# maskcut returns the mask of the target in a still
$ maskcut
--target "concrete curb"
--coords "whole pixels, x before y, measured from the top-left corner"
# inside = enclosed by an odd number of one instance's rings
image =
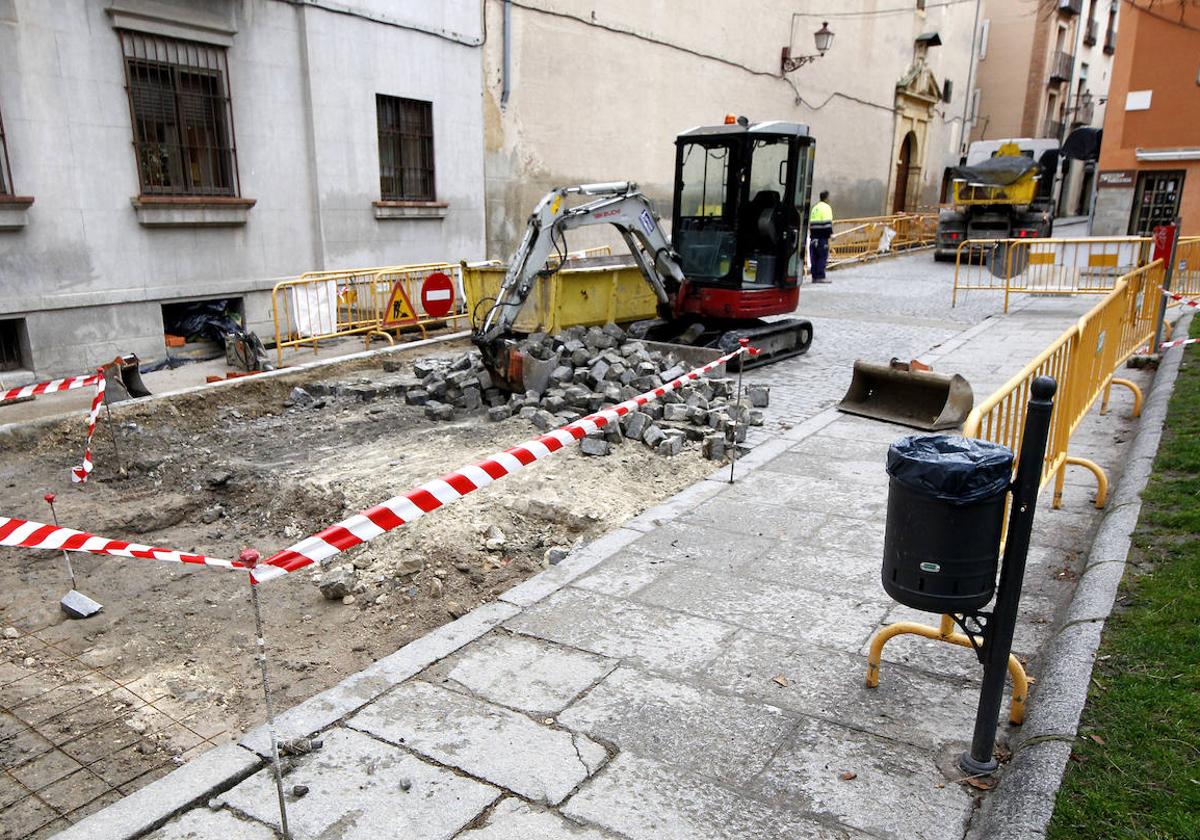
[[[460,331],[455,333],[324,359],[320,359],[247,376],[196,385],[112,404],[115,412],[120,406],[145,406],[157,401],[225,388],[234,388],[256,382],[292,375],[347,362],[351,362],[378,356],[384,356],[460,339],[470,336],[470,331]],[[0,437],[75,418],[87,413],[78,409],[43,417],[0,425]]]
[[[1141,506],[1141,497],[1151,473],[1184,348],[1173,348],[1164,355],[1142,413],[1135,438],[1127,452],[1124,471],[1093,541],[1085,568],[1060,629],[1046,647],[1043,658],[1047,665],[1037,684],[1026,721],[1016,739],[1013,762],[1004,773],[997,791],[985,799],[966,836],[966,840],[1026,840],[1044,837],[1055,808],[1056,798],[1088,693],[1093,666],[1105,622],[1112,610],[1122,577]],[[1186,335],[1192,316],[1189,312],[1177,322],[1176,329]]]

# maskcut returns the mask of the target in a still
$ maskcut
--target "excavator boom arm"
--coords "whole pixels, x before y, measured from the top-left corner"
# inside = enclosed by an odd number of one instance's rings
[[[663,311],[669,309],[671,295],[685,279],[678,261],[659,223],[659,218],[649,201],[632,182],[611,182],[558,188],[544,196],[530,216],[524,236],[512,259],[495,301],[473,339],[488,360],[488,349],[509,335],[519,311],[545,267],[547,261],[565,231],[594,224],[611,224],[619,230]],[[570,208],[563,206],[568,195],[597,196],[594,200]]]

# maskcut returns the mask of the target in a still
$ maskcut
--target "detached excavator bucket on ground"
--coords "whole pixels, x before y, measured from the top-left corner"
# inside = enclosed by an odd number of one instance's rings
[[[142,397],[152,395],[140,377],[139,360],[136,354],[128,354],[117,357],[103,368],[106,381],[105,391],[109,402],[117,402],[136,397]]]
[[[837,407],[840,411],[929,431],[959,428],[973,408],[973,392],[968,382],[961,376],[934,373],[919,362],[903,363],[893,359],[891,364],[879,364],[855,360],[852,381],[847,392]]]

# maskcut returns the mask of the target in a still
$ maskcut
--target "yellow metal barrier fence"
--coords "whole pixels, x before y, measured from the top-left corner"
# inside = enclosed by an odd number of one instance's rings
[[[1175,266],[1172,276],[1171,286],[1173,291],[1188,297],[1200,297],[1200,237],[1185,237],[1180,240],[1176,247]]]
[[[1054,478],[1053,507],[1060,508],[1067,465],[1083,466],[1093,473],[1098,485],[1095,507],[1103,507],[1107,500],[1108,480],[1104,470],[1092,461],[1069,454],[1070,439],[1101,396],[1101,413],[1107,409],[1109,390],[1114,383],[1129,388],[1134,396],[1133,416],[1140,416],[1143,395],[1135,383],[1114,376],[1127,359],[1152,338],[1166,299],[1158,289],[1164,279],[1164,262],[1160,260],[1123,274],[1103,299],[1005,384],[971,412],[963,426],[963,435],[1006,445],[1019,456],[1031,386],[1037,376],[1049,375],[1059,383],[1040,480],[1041,488]],[[877,687],[883,647],[892,638],[907,633],[970,648],[982,642],[956,630],[955,616],[943,615],[938,628],[913,622],[899,622],[880,629],[870,641],[866,685]],[[1014,724],[1023,723],[1028,679],[1020,662],[1011,655],[1008,665],[1013,684],[1009,719]]]
[[[1034,294],[1105,294],[1112,290],[1120,277],[1149,261],[1152,245],[1150,237],[967,240],[957,248],[952,305],[956,305],[959,292],[970,290],[1003,291],[1005,296],[1004,311],[1008,311],[1011,294],[1015,292]]]
[[[276,284],[271,292],[277,357],[281,366],[284,348],[311,346],[316,353],[321,341],[349,335],[363,335],[366,347],[376,335],[393,343],[393,337],[382,324],[395,285],[400,282],[417,319],[406,326],[415,326],[424,334],[426,326],[464,319],[461,266],[448,263],[423,264],[334,271],[309,272]],[[431,316],[424,308],[420,292],[422,284],[430,275],[439,272],[449,276],[455,288],[455,303],[451,312],[444,316]]]
[[[829,243],[829,265],[873,258],[908,249],[932,245],[936,235],[937,214],[935,212],[841,219],[834,222],[834,230]]]

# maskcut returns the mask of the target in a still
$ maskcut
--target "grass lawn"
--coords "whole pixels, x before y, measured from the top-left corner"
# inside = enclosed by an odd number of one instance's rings
[[[1114,613],[1107,623],[1087,703],[1048,835],[1051,840],[1079,840],[1083,838],[1200,838],[1200,345],[1187,346],[1158,456],[1146,493],[1129,566]],[[1200,334],[1199,316],[1193,320],[1192,337]]]

